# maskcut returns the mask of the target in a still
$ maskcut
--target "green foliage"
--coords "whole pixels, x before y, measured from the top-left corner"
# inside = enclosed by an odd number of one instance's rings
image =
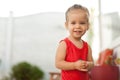
[[[105,60],[105,64],[110,65],[115,65],[113,63],[113,59],[112,55],[107,56],[107,59]]]
[[[30,63],[26,62],[20,62],[22,63],[18,63],[18,64],[13,66],[12,69],[11,77],[15,79],[16,80],[39,80],[43,78],[44,74],[44,72],[36,66],[32,66]]]

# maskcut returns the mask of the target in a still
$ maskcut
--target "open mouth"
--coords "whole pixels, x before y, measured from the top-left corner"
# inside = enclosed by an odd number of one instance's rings
[[[81,33],[83,31],[73,31],[76,33]]]

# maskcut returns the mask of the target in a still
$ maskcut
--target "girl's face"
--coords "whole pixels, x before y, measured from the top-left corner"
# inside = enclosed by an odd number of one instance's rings
[[[71,37],[78,39],[80,39],[85,33],[88,29],[89,26],[88,15],[85,11],[78,9],[76,9],[71,11],[68,13],[67,22],[66,20],[65,25],[69,32]]]

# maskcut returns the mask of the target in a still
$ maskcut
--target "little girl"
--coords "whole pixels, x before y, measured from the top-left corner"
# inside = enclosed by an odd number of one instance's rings
[[[57,49],[56,54],[55,64],[58,69],[61,69],[61,80],[89,80],[89,78],[88,71],[92,68],[94,64],[93,63],[92,52],[90,47],[83,39],[82,41],[82,37],[86,32],[89,28],[89,13],[88,9],[80,5],[76,4],[72,6],[66,11],[66,20],[65,25],[67,29],[69,32],[69,36],[62,40],[61,40]]]

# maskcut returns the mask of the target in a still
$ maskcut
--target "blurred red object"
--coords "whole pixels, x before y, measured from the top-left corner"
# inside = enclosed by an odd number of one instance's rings
[[[119,70],[118,66],[94,66],[90,72],[90,74],[91,80],[119,80]]]
[[[112,65],[112,61],[113,49],[105,49],[104,51],[100,52],[99,57],[96,64],[101,66],[106,65]]]

